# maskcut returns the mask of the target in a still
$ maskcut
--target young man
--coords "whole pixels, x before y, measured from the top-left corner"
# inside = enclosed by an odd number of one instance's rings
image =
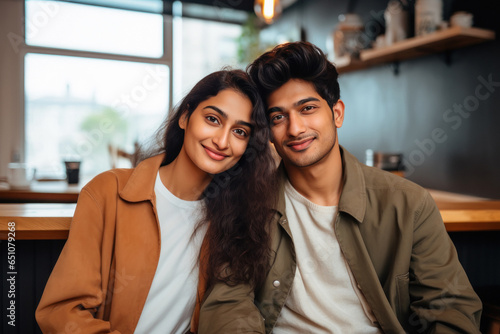
[[[200,333],[331,333],[478,333],[482,306],[458,260],[456,251],[446,231],[440,214],[428,192],[408,180],[360,163],[338,143],[337,129],[343,125],[344,104],[340,99],[337,70],[317,47],[305,42],[295,42],[278,46],[260,57],[249,66],[249,73],[260,88],[267,107],[274,146],[282,159],[280,171],[282,185],[272,237],[270,268],[266,282],[255,290],[249,285],[229,286],[217,283],[208,293],[201,309]]]

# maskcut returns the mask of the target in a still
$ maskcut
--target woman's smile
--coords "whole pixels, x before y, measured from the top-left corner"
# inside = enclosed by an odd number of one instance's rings
[[[209,157],[215,160],[220,161],[224,160],[227,157],[229,157],[229,155],[219,151],[215,149],[210,148],[202,145],[207,153]]]
[[[250,100],[239,92],[231,89],[226,89],[221,91],[215,96],[209,98],[198,105],[189,118],[182,118],[179,122],[180,127],[185,130],[184,143],[179,157],[182,161],[204,173],[214,175],[225,171],[234,166],[245,152],[252,129],[251,116],[253,106]]]

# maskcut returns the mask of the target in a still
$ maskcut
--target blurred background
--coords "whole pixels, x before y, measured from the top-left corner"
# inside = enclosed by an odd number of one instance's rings
[[[500,246],[500,83],[499,2],[484,0],[186,0],[181,1],[151,0],[0,0],[0,247],[0,258],[7,259],[7,222],[21,222],[16,235],[18,274],[16,304],[18,327],[13,327],[2,321],[0,333],[41,333],[34,319],[34,312],[48,277],[64,244],[81,187],[92,177],[110,168],[134,166],[138,146],[148,145],[155,131],[171,110],[196,82],[209,73],[227,66],[244,69],[256,57],[278,44],[289,41],[309,41],[321,48],[337,66],[342,98],[346,106],[345,121],[339,132],[339,142],[362,162],[399,174],[430,190],[472,284],[488,306],[483,313],[483,332],[500,334]],[[2,318],[6,319],[8,300],[6,292],[0,300]],[[65,161],[77,167],[66,178]],[[7,262],[2,260],[2,280],[8,271]]]
[[[81,174],[87,179],[109,168],[131,166],[131,160],[118,158],[133,154],[137,145],[146,143],[168,112],[201,77],[224,66],[243,68],[265,50],[285,41],[307,40],[319,46],[340,69],[341,97],[347,106],[344,126],[340,131],[340,142],[362,161],[366,162],[366,150],[401,154],[406,177],[426,187],[491,198],[500,198],[500,141],[499,44],[495,37],[467,43],[445,40],[421,48],[411,59],[395,60],[390,57],[372,66],[369,59],[360,67],[352,66],[364,51],[382,50],[401,40],[428,36],[457,25],[471,26],[495,34],[499,27],[495,2],[480,0],[472,2],[459,0],[374,1],[284,0],[276,4],[272,1],[224,0],[163,1],[159,0],[78,0],[67,1],[3,0],[0,5],[0,179],[5,179],[9,162],[26,162],[35,167],[37,179],[64,178],[64,160],[81,160]],[[465,13],[473,17],[464,23],[451,19],[455,13]],[[421,13],[426,10],[437,13],[435,22]],[[265,12],[270,1],[271,14]]]

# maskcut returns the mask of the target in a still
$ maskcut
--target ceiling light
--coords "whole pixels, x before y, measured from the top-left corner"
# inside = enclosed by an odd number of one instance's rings
[[[255,0],[254,8],[256,15],[268,24],[272,23],[281,13],[282,9],[279,0]]]

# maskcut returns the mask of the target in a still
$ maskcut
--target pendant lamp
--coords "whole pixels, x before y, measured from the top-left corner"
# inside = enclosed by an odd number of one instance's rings
[[[255,12],[259,18],[263,20],[267,24],[271,24],[281,13],[282,9],[279,0],[255,0],[254,8]]]

